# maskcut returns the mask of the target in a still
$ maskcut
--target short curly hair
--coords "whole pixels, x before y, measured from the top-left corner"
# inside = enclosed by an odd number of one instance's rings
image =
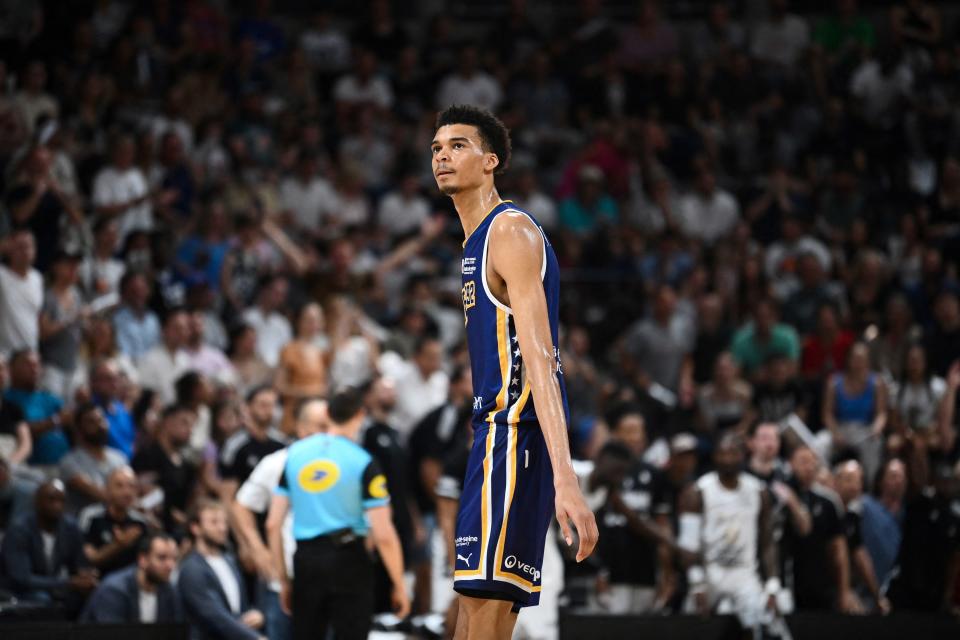
[[[509,165],[511,153],[511,143],[509,131],[502,121],[489,111],[482,108],[470,105],[452,105],[441,112],[438,116],[436,122],[436,130],[446,125],[459,124],[470,125],[476,127],[482,143],[484,151],[491,152],[497,156],[499,163],[494,173],[498,175],[503,173]]]

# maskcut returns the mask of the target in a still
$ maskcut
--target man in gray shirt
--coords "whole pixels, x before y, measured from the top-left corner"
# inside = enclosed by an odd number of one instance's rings
[[[662,283],[656,292],[651,315],[635,324],[626,334],[624,347],[635,359],[641,373],[649,377],[650,381],[659,385],[674,393],[679,391],[684,380],[692,380],[692,363],[689,358],[695,338],[695,328],[691,319],[677,309],[677,295],[671,286]]]
[[[104,501],[106,481],[112,471],[127,464],[124,455],[120,452],[107,446],[109,431],[108,423],[101,409],[92,403],[87,403],[77,408],[74,415],[77,439],[75,447],[63,457],[60,463],[60,473],[68,489],[68,511],[75,514],[88,505]]]

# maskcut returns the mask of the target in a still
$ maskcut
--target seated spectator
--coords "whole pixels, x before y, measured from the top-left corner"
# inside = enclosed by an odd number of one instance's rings
[[[400,178],[398,187],[385,195],[380,202],[377,214],[378,224],[395,238],[420,231],[421,226],[430,216],[430,205],[428,201],[420,192],[419,178],[417,173],[411,171],[406,173]]]
[[[172,402],[176,399],[175,381],[190,368],[191,360],[185,348],[189,334],[189,316],[184,309],[173,309],[167,313],[163,321],[162,342],[145,353],[144,353],[137,363],[140,384],[143,388],[152,390],[159,395],[161,402],[166,403]]]
[[[579,169],[576,193],[560,202],[559,213],[560,223],[564,228],[579,234],[586,234],[592,232],[601,226],[608,226],[616,223],[618,216],[617,204],[604,189],[604,175],[600,168],[591,164],[585,164]]]
[[[64,513],[66,499],[65,488],[60,480],[51,480],[42,484],[36,491],[34,512],[10,525],[4,537],[1,550],[4,570],[14,594],[23,601],[46,604],[58,604],[64,607],[69,618],[79,613],[85,599],[98,583],[95,573],[91,570],[82,549],[82,534],[75,521]]]
[[[908,348],[903,368],[904,375],[901,381],[892,383],[890,391],[891,420],[893,431],[908,439],[918,437],[923,440],[930,449],[943,450],[946,443],[941,443],[942,435],[940,425],[944,408],[942,401],[947,391],[947,384],[944,379],[931,373],[927,366],[927,355],[921,344],[914,344]]]
[[[849,560],[843,527],[844,509],[837,495],[816,481],[820,464],[815,453],[804,445],[795,449],[790,459],[792,473],[791,486],[811,515],[813,528],[805,535],[793,526],[786,527],[785,543],[793,575],[786,575],[787,584],[792,584],[797,611],[831,610],[835,608],[846,613],[862,612],[862,608],[850,586]]]
[[[781,223],[780,238],[768,246],[765,254],[764,269],[772,284],[775,296],[781,300],[787,301],[798,291],[804,288],[808,291],[793,304],[800,307],[798,317],[803,320],[803,311],[801,303],[807,298],[825,295],[822,289],[826,275],[830,272],[832,260],[829,250],[820,240],[805,232],[803,221],[795,216],[785,216]],[[806,319],[813,322],[816,306]],[[801,263],[805,256],[809,256],[810,263]],[[801,328],[808,332],[810,325]]]
[[[15,351],[26,349],[37,349],[39,342],[39,329],[38,318],[43,302],[43,276],[32,267],[36,254],[36,245],[33,234],[28,229],[18,229],[0,240],[0,257],[6,258],[6,263],[0,262],[0,354],[9,356]]]
[[[116,345],[123,354],[135,361],[159,344],[161,339],[161,330],[160,323],[155,313],[146,306],[152,294],[150,281],[144,272],[128,271],[121,278],[119,288],[122,302],[113,319],[116,336]]]
[[[480,58],[478,48],[472,44],[461,48],[456,71],[452,72],[441,80],[437,94],[437,108],[442,110],[452,105],[469,104],[493,111],[497,108],[503,98],[503,90],[496,77],[479,68]]]
[[[870,342],[871,362],[875,370],[887,373],[894,379],[900,380],[903,375],[903,366],[908,348],[920,339],[920,327],[914,324],[910,304],[904,294],[894,294],[889,297],[886,303],[884,319],[879,336]]]
[[[769,16],[758,24],[754,30],[750,44],[750,52],[754,58],[762,62],[782,68],[789,68],[795,64],[808,47],[810,38],[809,27],[805,18],[788,12],[788,0],[769,0]]]
[[[835,456],[848,448],[856,451],[867,478],[873,478],[880,466],[883,449],[883,435],[887,425],[888,413],[888,392],[885,384],[879,376],[870,370],[868,349],[864,343],[859,342],[851,346],[844,371],[830,377],[825,385],[822,413],[823,424],[829,431],[831,439],[831,453]]]
[[[131,464],[136,473],[143,492],[148,496],[155,490],[162,490],[162,520],[164,530],[180,537],[186,533],[187,512],[198,490],[198,468],[194,461],[184,456],[182,452],[189,442],[195,415],[186,407],[171,405],[163,410],[153,443],[137,451]]]
[[[92,364],[89,376],[89,386],[92,402],[100,408],[106,418],[109,427],[107,445],[113,449],[120,451],[128,460],[132,459],[136,434],[133,419],[121,396],[122,386],[121,373],[116,361],[109,359],[101,359]]]
[[[944,291],[937,297],[934,308],[935,316],[935,323],[933,329],[928,333],[925,344],[926,351],[930,359],[929,365],[932,372],[938,376],[945,377],[951,365],[960,359],[960,299],[954,291]]]
[[[318,173],[319,165],[318,158],[310,151],[302,149],[298,152],[295,173],[282,181],[279,187],[279,194],[284,211],[289,213],[295,227],[306,234],[317,235],[328,217],[336,206],[335,195],[331,184]]]
[[[786,301],[783,308],[785,321],[794,326],[801,335],[811,334],[815,329],[820,308],[826,304],[832,304],[842,317],[845,306],[845,298],[843,288],[839,283],[828,283],[820,259],[810,253],[803,253],[798,257],[797,270],[799,281],[799,288],[794,291]]]
[[[378,59],[375,53],[365,49],[360,49],[354,55],[355,65],[354,71],[339,78],[333,86],[332,94],[336,107],[339,121],[344,123],[361,108],[369,105],[374,107],[381,113],[387,113],[393,104],[394,98],[389,82],[377,72]]]
[[[57,465],[69,449],[69,443],[62,426],[71,422],[72,415],[60,399],[45,391],[39,389],[42,368],[38,354],[30,350],[23,350],[13,354],[10,360],[10,385],[4,393],[5,400],[20,409],[31,430],[33,438],[33,451],[28,461],[32,465]]]
[[[105,495],[104,490],[107,479],[114,470],[125,466],[128,462],[122,453],[107,446],[109,438],[109,425],[103,412],[96,404],[89,403],[79,406],[74,412],[73,422],[75,437],[75,446],[60,460],[60,476],[64,481],[68,490],[68,511],[72,514],[76,514],[91,503],[103,501]]]
[[[864,592],[871,597],[876,611],[885,614],[890,612],[890,602],[881,591],[872,562],[864,544],[862,535],[863,519],[863,507],[861,499],[863,491],[863,476],[862,467],[854,459],[839,464],[835,471],[835,483],[837,492],[845,508],[844,533],[851,564],[851,571],[855,570],[860,579],[861,589],[861,601]]]
[[[740,207],[735,197],[731,193],[717,187],[715,172],[708,168],[702,168],[697,175],[693,190],[679,198],[675,219],[679,229],[686,237],[700,241],[707,246],[713,246],[720,240],[732,234],[740,219]]]
[[[166,533],[155,533],[143,537],[137,544],[136,563],[107,577],[92,594],[80,618],[81,622],[104,624],[131,624],[178,623],[183,621],[183,612],[180,597],[171,582],[177,559],[177,548],[175,540]]]
[[[189,409],[194,415],[195,419],[191,435],[190,448],[194,454],[199,454],[204,451],[211,438],[211,405],[214,399],[214,389],[209,380],[203,375],[195,371],[189,371],[178,378],[175,384],[176,396],[176,403]]]
[[[635,21],[622,29],[619,34],[620,46],[618,55],[619,62],[628,70],[641,71],[654,69],[676,55],[679,47],[679,36],[671,23],[660,15],[659,3],[655,0],[645,0],[640,2]]]
[[[256,336],[257,353],[268,366],[277,367],[281,349],[294,337],[289,322],[282,312],[288,296],[289,286],[287,279],[282,276],[268,276],[259,282],[255,305],[243,312],[243,321],[254,329]]]
[[[846,361],[850,349],[854,341],[854,334],[841,326],[836,308],[831,303],[824,303],[817,311],[816,331],[803,339],[801,366],[801,373],[807,380],[818,381],[839,371]]]
[[[710,293],[701,297],[698,302],[696,319],[697,323],[696,336],[692,356],[694,370],[693,375],[694,381],[698,384],[703,384],[709,381],[713,375],[716,361],[720,354],[729,348],[732,335],[732,330],[724,316],[723,300],[718,294]]]
[[[229,530],[226,510],[221,503],[202,499],[195,507],[190,518],[190,533],[195,545],[194,549],[182,562],[177,586],[191,630],[190,640],[225,638],[240,640],[259,640],[262,636],[256,631],[263,627],[264,617],[260,611],[249,607],[245,584],[234,556],[226,550]]]
[[[884,464],[875,482],[874,493],[863,495],[862,536],[876,573],[878,582],[886,586],[892,576],[901,542],[905,499],[908,485],[906,466],[902,460],[894,458]]]
[[[133,508],[137,498],[137,477],[129,466],[121,466],[110,472],[103,490],[104,498],[100,504],[92,504],[81,511],[78,520],[84,536],[83,551],[88,561],[104,576],[129,566],[137,561],[137,549],[141,540],[148,530],[148,524],[145,517]]]
[[[752,321],[740,329],[734,334],[731,345],[731,351],[747,378],[758,382],[767,376],[762,366],[771,360],[774,355],[784,356],[790,362],[791,371],[795,371],[800,354],[800,345],[796,332],[792,327],[778,322],[778,310],[775,302],[770,298],[759,300],[754,308]]]
[[[0,354],[0,458],[11,468],[26,462],[32,452],[33,442],[31,431],[21,408],[17,405],[7,400],[1,392],[7,387],[8,373],[7,363],[4,356]]]
[[[42,60],[34,59],[26,65],[24,74],[23,85],[13,98],[28,131],[33,134],[42,116],[55,119],[59,116],[59,105],[56,98],[47,91],[48,74],[46,66]]]
[[[729,352],[723,352],[718,357],[715,365],[713,379],[698,391],[698,410],[700,429],[712,439],[717,437],[727,429],[731,429],[744,436],[754,416],[751,404],[752,390],[749,384],[740,377],[737,364]]]
[[[821,20],[814,29],[813,41],[822,47],[827,54],[841,58],[845,58],[857,55],[864,49],[872,48],[876,41],[876,33],[873,25],[868,18],[858,13],[858,0],[842,0],[836,3],[836,13]]]

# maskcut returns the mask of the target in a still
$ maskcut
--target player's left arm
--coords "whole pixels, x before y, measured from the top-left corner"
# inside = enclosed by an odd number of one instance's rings
[[[542,262],[544,258],[543,239],[535,225],[523,214],[509,212],[497,217],[492,224],[489,254],[493,270],[504,280],[516,327],[520,350],[536,403],[537,415],[548,449],[554,476],[556,516],[567,545],[573,542],[569,524],[571,520],[579,536],[579,546],[576,559],[579,563],[591,554],[598,538],[598,531],[594,516],[584,500],[572,465],[564,408],[557,374],[557,362],[550,328],[546,298],[541,277]]]

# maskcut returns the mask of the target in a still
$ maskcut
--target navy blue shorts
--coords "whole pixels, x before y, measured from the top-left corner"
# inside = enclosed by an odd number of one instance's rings
[[[502,599],[514,602],[514,608],[538,605],[542,581],[541,569],[548,526],[555,513],[552,469],[543,434],[538,423],[511,425],[485,423],[474,428],[474,441],[467,467],[457,520],[455,547],[457,553],[454,589],[465,596]]]

